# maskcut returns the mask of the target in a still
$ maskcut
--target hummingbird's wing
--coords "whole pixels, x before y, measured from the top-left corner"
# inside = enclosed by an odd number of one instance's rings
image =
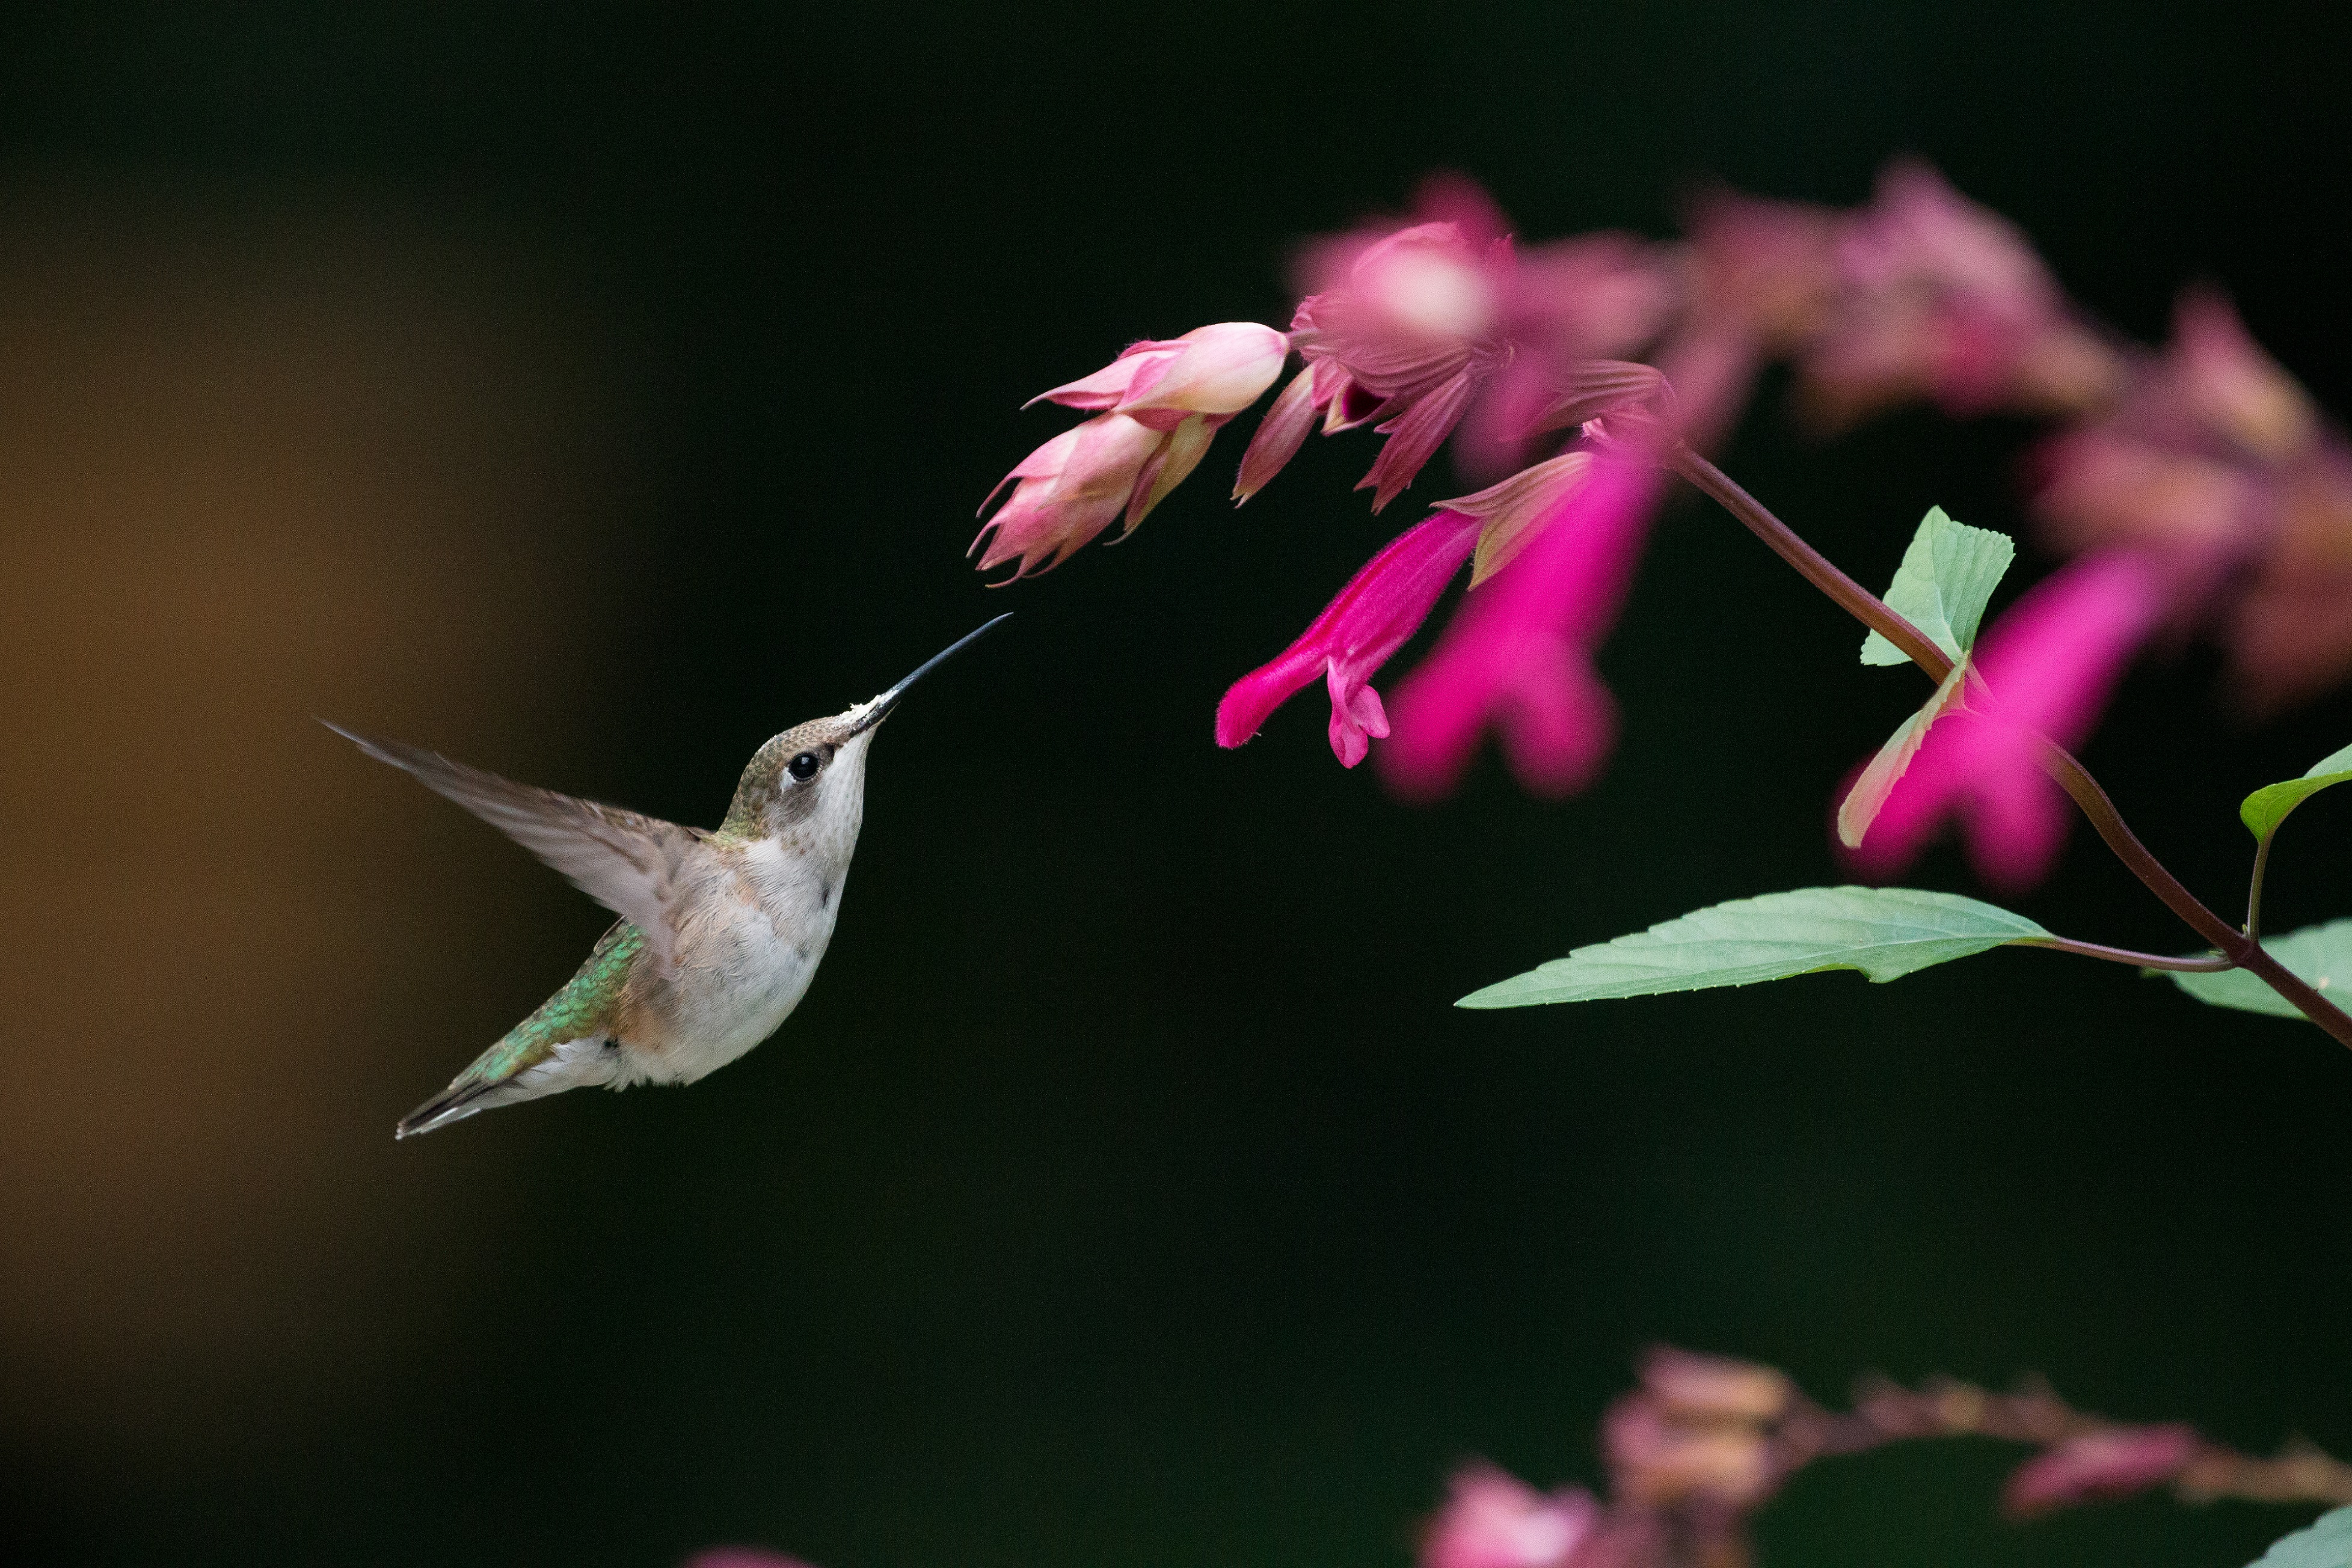
[[[671,916],[673,894],[685,881],[688,863],[702,838],[692,830],[667,821],[509,780],[403,743],[374,740],[327,724],[370,756],[402,769],[508,834],[644,934],[656,972],[667,977],[673,971],[675,929]]]

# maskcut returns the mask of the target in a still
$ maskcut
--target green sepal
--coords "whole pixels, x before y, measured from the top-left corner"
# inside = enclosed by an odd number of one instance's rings
[[[1969,656],[1963,653],[1930,698],[1893,734],[1856,779],[1840,807],[1835,823],[1841,841],[1849,849],[1859,848],[1870,826],[1925,740],[1931,726],[1949,709],[1959,705],[1964,683],[1970,668]]]
[[[1958,523],[1937,507],[1929,508],[1908,547],[1884,601],[1909,621],[1956,663],[1974,643],[1989,599],[2015,557],[2015,546],[2008,535]],[[1864,665],[1895,665],[1908,663],[1908,656],[1874,630],[1866,636],[1859,656]]]
[[[2339,919],[2263,941],[2263,947],[2289,970],[2324,994],[2352,989],[2352,919]],[[2210,1005],[2286,1018],[2303,1019],[2301,1011],[2250,971],[2242,968],[2208,972],[2165,972],[2185,993]]]
[[[2321,760],[2299,779],[2266,786],[2248,795],[2242,804],[2241,818],[2260,843],[2267,840],[2294,809],[2315,793],[2352,779],[2352,746],[2348,746]]]
[[[2048,936],[2042,926],[2020,915],[1964,896],[1920,890],[1848,886],[1797,890],[1711,906],[1633,934],[1584,948],[1461,998],[1459,1007],[1486,1009],[1641,996],[1759,982],[1834,969],[1857,969],[1877,983],[2009,943]]]

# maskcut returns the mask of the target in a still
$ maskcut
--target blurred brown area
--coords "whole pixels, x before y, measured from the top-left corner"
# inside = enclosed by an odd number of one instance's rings
[[[530,1137],[483,1142],[425,1170],[395,1155],[391,1124],[497,1032],[477,990],[544,935],[515,935],[532,911],[574,896],[425,793],[359,758],[310,716],[387,729],[514,769],[586,719],[580,690],[614,662],[598,630],[618,613],[583,569],[612,538],[621,482],[610,381],[580,345],[598,341],[593,306],[566,293],[525,238],[441,232],[320,193],[216,201],[52,183],[0,194],[0,663],[11,673],[0,766],[0,966],[9,1003],[0,1031],[0,1416],[18,1437],[91,1440],[162,1463],[299,1423],[322,1391],[346,1400],[436,1332],[450,1270],[493,1239],[501,1208],[479,1197],[529,1155]]]

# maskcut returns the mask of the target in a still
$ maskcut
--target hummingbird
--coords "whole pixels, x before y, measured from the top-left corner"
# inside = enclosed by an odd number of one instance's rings
[[[915,684],[1006,618],[1002,614],[958,641],[872,700],[782,731],[754,752],[719,828],[707,831],[511,781],[404,744],[371,739],[329,724],[370,757],[401,768],[512,837],[618,916],[570,981],[394,1128],[396,1139],[434,1131],[484,1111],[583,1086],[692,1082],[742,1056],[776,1030],[804,995],[829,943],[863,816],[866,754],[878,727]]]

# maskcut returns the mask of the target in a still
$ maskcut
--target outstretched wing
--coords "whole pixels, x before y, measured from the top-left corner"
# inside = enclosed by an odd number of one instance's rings
[[[700,835],[674,823],[512,781],[404,744],[370,739],[330,723],[327,727],[350,740],[368,755],[408,772],[430,788],[499,828],[643,933],[658,973],[672,974],[675,932],[671,904]]]

